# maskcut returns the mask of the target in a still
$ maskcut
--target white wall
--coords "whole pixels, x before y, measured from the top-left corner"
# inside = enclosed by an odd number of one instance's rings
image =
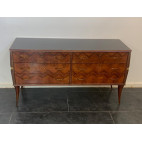
[[[117,38],[122,40],[126,45],[132,49],[130,69],[127,80],[127,85],[138,86],[142,86],[142,18],[0,18],[0,87],[5,86],[11,85],[12,83],[11,75],[10,71],[9,54],[9,49],[13,41],[17,37],[54,37],[75,38]]]

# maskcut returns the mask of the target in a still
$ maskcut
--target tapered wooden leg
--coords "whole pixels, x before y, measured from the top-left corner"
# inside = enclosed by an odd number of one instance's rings
[[[118,101],[120,105],[121,96],[122,90],[124,86],[125,85],[118,85]]]
[[[111,84],[111,88],[112,90],[112,86]]]
[[[15,86],[16,94],[16,106],[18,106],[19,94],[19,89],[20,87],[19,86]]]

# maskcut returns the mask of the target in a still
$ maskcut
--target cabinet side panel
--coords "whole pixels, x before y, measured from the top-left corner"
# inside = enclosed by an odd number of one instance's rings
[[[128,55],[127,60],[126,71],[124,79],[124,83],[125,85],[126,81],[129,69],[130,61],[131,56],[131,52],[129,52]]]
[[[72,65],[73,65],[72,61],[73,57],[73,53],[71,51],[70,62],[70,80],[69,84],[72,84]]]
[[[13,56],[13,51],[10,50],[10,65],[11,73],[12,77],[13,85],[15,85],[15,80],[14,69]]]

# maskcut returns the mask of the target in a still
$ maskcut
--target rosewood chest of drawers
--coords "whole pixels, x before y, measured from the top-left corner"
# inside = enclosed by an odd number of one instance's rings
[[[20,86],[29,86],[29,85],[33,86],[38,85],[36,86],[45,85],[83,85],[118,85],[118,100],[120,104],[120,99],[122,90],[125,84],[129,68],[131,50],[122,42],[118,39],[74,39],[40,38],[16,38],[12,45],[10,49],[10,55],[11,71],[13,80],[13,84],[15,88],[16,92],[16,105],[18,105],[19,91]]]

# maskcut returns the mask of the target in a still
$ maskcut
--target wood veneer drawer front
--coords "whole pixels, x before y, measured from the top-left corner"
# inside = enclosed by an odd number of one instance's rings
[[[28,51],[30,52],[18,51],[14,51],[13,54],[13,62],[24,62],[28,63],[26,62],[37,63],[70,63],[70,57],[71,57],[70,53],[66,53],[52,52],[34,52]]]
[[[107,64],[112,63],[127,63],[127,61],[128,53],[126,52],[111,52],[107,53],[103,53],[103,56],[102,54],[100,61],[101,59],[101,63],[109,63]]]
[[[99,53],[90,53],[82,52],[84,53],[80,52],[82,53],[78,52],[80,53],[73,53],[72,59],[72,63],[99,63]]]
[[[70,72],[70,64],[60,64],[60,63],[58,64],[54,63],[56,64],[51,63],[53,64],[49,64],[43,63],[42,64],[36,63],[14,63],[14,69],[16,73],[40,73],[42,74],[47,73],[51,73],[49,74],[54,73],[61,72],[63,73]]]
[[[87,73],[91,72],[93,74],[103,74],[112,73],[110,74],[115,73],[120,74],[121,72],[121,74],[126,72],[127,68],[126,69],[126,64],[87,64],[81,63],[83,64],[78,64],[74,63],[73,65],[72,63],[72,71],[75,72],[82,72]]]
[[[119,76],[114,74],[110,75],[104,75],[106,74],[100,75],[91,74],[77,73],[73,72],[72,77],[72,84],[116,84],[123,83],[124,81],[124,79],[125,75],[123,74],[119,75]]]
[[[83,53],[79,52],[81,53],[73,53],[72,62],[75,63],[126,63],[127,61],[127,59],[128,53],[124,52],[99,52],[87,53]]]
[[[23,85],[26,84],[69,84],[69,82],[70,72],[64,72],[58,71],[56,72],[50,72],[41,74],[37,73],[27,74],[29,73],[15,73],[15,76],[16,84],[22,85],[23,83]]]
[[[124,82],[125,72],[125,64],[120,66],[118,69],[112,69],[112,67],[116,67],[118,66],[114,64],[106,66],[107,65],[101,64],[72,64],[72,84],[97,84],[101,83],[105,84],[110,83],[122,83]],[[79,69],[80,68],[82,69]]]
[[[72,71],[75,72],[82,72],[87,73],[91,72],[93,74],[98,74],[100,69],[100,64],[72,64]]]
[[[122,63],[118,64],[100,64],[99,72],[100,74],[105,73],[115,73],[120,74],[125,73],[127,69],[127,65]]]

